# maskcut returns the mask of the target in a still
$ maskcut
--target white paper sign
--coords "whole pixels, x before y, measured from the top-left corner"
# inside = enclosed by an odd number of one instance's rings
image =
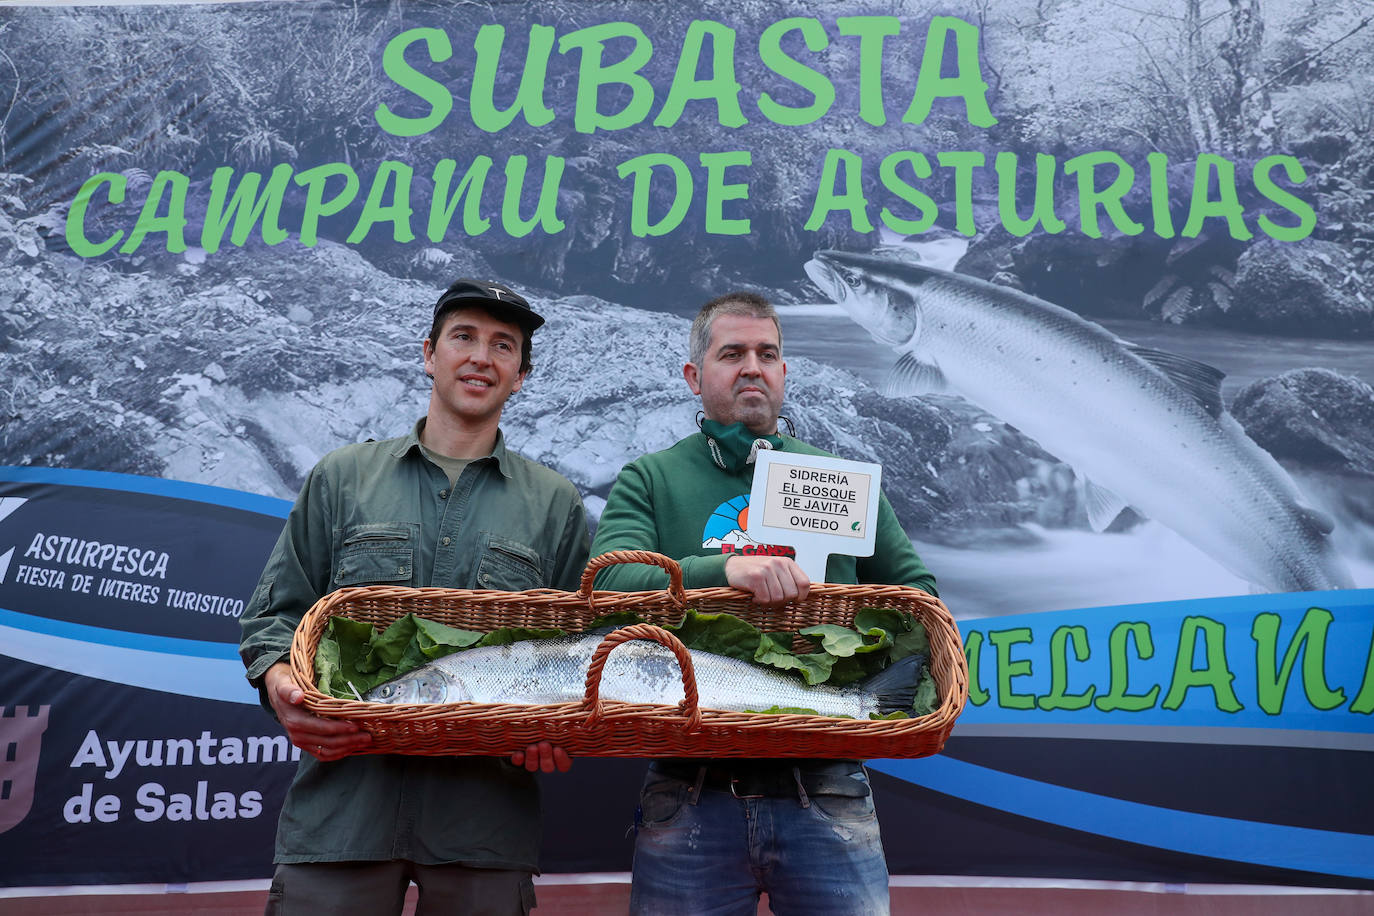
[[[760,449],[757,455],[745,534],[758,543],[792,546],[796,551],[796,560],[812,582],[823,582],[829,555],[840,554],[864,557],[874,554],[881,474],[880,464]]]

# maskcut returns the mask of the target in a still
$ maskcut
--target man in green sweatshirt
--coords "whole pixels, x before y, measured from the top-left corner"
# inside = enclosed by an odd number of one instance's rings
[[[753,913],[761,892],[767,892],[774,913],[872,916],[889,912],[887,872],[867,774],[859,760],[654,760],[642,790],[633,868],[631,910],[642,914]],[[811,584],[788,547],[753,543],[745,536],[755,456],[761,447],[817,456],[829,454],[777,431],[786,373],[778,315],[766,298],[737,291],[707,302],[693,323],[684,380],[702,402],[701,430],[668,449],[641,457],[622,468],[602,514],[591,550],[593,556],[615,550],[647,549],[675,558],[682,566],[685,587],[731,586],[751,592],[759,605],[774,606],[805,597]],[[875,551],[872,557],[830,556],[826,582],[900,584],[935,593],[934,579],[915,552],[885,496],[880,501]],[[618,565],[600,572],[597,586],[626,591],[665,588],[666,572],[648,566]]]

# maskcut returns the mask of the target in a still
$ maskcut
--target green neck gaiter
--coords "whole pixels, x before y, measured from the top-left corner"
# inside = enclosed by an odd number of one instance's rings
[[[781,448],[784,439],[780,435],[756,436],[742,423],[736,423],[726,426],[712,420],[706,419],[701,422],[701,431],[706,436],[708,451],[713,462],[724,471],[737,474],[753,463],[759,448]]]

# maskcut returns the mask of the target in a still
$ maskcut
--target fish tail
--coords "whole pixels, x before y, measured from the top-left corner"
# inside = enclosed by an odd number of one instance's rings
[[[873,698],[881,715],[899,711],[910,713],[913,707],[920,671],[926,660],[925,655],[917,654],[900,659],[882,671],[861,682],[858,686]]]

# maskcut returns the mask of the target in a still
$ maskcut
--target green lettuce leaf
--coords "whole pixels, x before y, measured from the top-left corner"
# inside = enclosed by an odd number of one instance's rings
[[[808,686],[826,682],[830,675],[835,658],[825,653],[811,653],[797,654],[792,651],[790,633],[763,633],[753,660],[759,663],[766,664],[787,671],[797,671]]]
[[[322,638],[317,648],[314,664],[317,677],[317,685],[322,692],[333,695],[333,685],[341,683],[346,679],[340,669],[340,653],[339,644],[335,639]]]
[[[831,672],[826,684],[835,687],[841,687],[848,686],[865,679],[880,668],[882,659],[866,655],[853,655],[844,657],[836,657],[831,667]]]
[[[633,624],[646,622],[642,618],[632,612],[624,611],[616,611],[597,617],[587,625],[586,630],[590,631],[609,627],[613,628]]]
[[[865,631],[876,628],[884,629],[890,633],[904,632],[909,629],[911,624],[916,621],[909,615],[894,609],[869,607],[860,608],[855,614],[854,623],[856,628]]]
[[[479,642],[484,636],[482,632],[457,628],[423,618],[416,617],[416,644],[420,652],[425,658],[430,660],[441,657],[457,650],[471,647]]]
[[[408,614],[394,621],[380,634],[372,638],[367,655],[358,666],[359,673],[370,673],[386,668],[396,669],[406,654],[406,649],[413,643],[418,628],[413,614]]]
[[[689,648],[713,653],[745,661],[753,661],[760,645],[761,631],[739,617],[726,613],[701,613],[689,608],[679,625],[664,627],[676,636]]]
[[[553,628],[537,628],[505,627],[488,632],[476,643],[475,647],[506,645],[525,640],[555,638],[567,635],[565,630]]]
[[[880,671],[888,662],[892,640],[888,631],[880,627],[874,627],[864,632],[836,625],[818,625],[801,629],[800,634],[820,643],[821,650],[834,658],[827,684],[834,686],[845,686],[862,680]]]
[[[351,679],[355,684],[368,679],[361,673],[369,654],[371,640],[375,631],[371,625],[357,622],[347,618],[335,616],[330,619],[316,652],[315,664],[317,675],[317,685],[322,692],[338,697],[351,699],[356,698],[346,684]]]
[[[874,629],[882,629],[888,633],[894,647],[888,661],[896,661],[913,654],[929,654],[929,642],[924,626],[912,615],[892,609],[865,607],[855,613],[855,625],[859,630],[870,632]]]
[[[939,700],[937,688],[928,664],[922,667],[922,673],[913,703],[913,715],[918,717],[931,714],[936,710]]]

